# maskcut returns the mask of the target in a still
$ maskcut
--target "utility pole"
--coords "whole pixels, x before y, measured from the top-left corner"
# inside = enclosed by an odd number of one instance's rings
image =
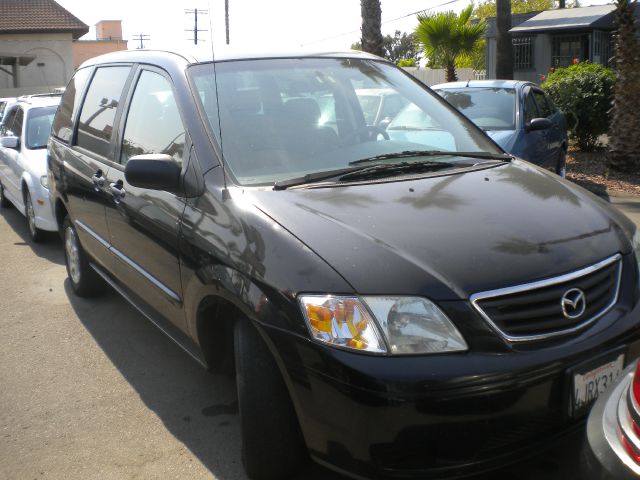
[[[144,41],[148,41],[150,40],[150,36],[151,35],[139,33],[141,34],[134,35],[133,41],[140,41],[140,46],[136,48],[138,49],[143,49],[145,48],[143,42]]]
[[[185,31],[193,31],[194,36],[192,40],[193,40],[195,45],[199,44],[198,43],[198,32],[204,32],[208,30],[204,29],[198,29],[198,15],[207,15],[209,10],[204,10],[195,8],[197,9],[186,9],[184,10],[186,14],[194,14],[194,25],[193,29],[185,29]]]

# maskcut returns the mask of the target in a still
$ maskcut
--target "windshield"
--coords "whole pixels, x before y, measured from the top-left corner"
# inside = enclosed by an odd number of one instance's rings
[[[29,110],[28,115],[26,133],[26,147],[30,149],[46,148],[51,130],[51,126],[56,112],[57,106],[50,106],[48,107],[34,108]]]
[[[426,150],[501,153],[494,144],[438,97],[407,77],[401,70],[382,62],[367,60],[320,58],[241,60],[216,64],[217,87],[215,81],[213,64],[200,64],[189,68],[190,77],[211,132],[221,145],[226,164],[238,183],[244,185],[267,185],[293,178],[343,168],[357,160],[400,152]],[[422,113],[422,130],[384,129],[398,113],[411,108]],[[382,94],[394,97],[396,107],[388,111],[387,122],[376,125],[370,113],[372,104],[380,106]],[[459,158],[448,156],[440,160],[455,163]],[[385,164],[391,160],[379,160]]]
[[[510,88],[475,88],[444,89],[437,92],[444,98],[480,127],[486,130],[515,130],[515,90]]]

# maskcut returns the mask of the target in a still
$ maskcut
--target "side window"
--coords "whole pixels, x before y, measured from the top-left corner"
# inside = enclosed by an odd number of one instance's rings
[[[70,143],[72,135],[73,124],[75,120],[80,102],[80,96],[83,91],[90,74],[91,68],[85,68],[77,71],[69,83],[66,89],[52,127],[52,135],[57,138],[67,143]]]
[[[89,87],[80,115],[77,140],[77,145],[102,156],[107,157],[113,132],[114,122],[124,86],[130,71],[130,67],[104,67],[98,68]]]
[[[546,118],[552,115],[552,112],[545,95],[542,91],[534,90],[535,99],[539,110],[540,117]]]
[[[144,154],[169,154],[176,162],[181,163],[185,144],[185,129],[181,120],[170,82],[160,74],[146,70],[141,73],[132,98],[126,121],[120,158],[120,163],[125,164],[132,156]]]
[[[2,126],[0,129],[0,135],[5,136],[10,136],[12,132],[10,127],[14,120],[17,109],[18,108],[14,108],[9,110],[3,120]]]
[[[538,118],[539,116],[536,104],[533,95],[534,94],[530,91],[525,95],[524,116],[525,123],[531,122],[530,121],[535,118]]]

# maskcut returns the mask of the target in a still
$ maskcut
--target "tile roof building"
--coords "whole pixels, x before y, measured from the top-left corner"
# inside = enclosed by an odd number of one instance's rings
[[[66,85],[74,71],[72,42],[89,32],[88,26],[53,0],[0,0],[0,96],[14,96],[18,94],[43,92]]]

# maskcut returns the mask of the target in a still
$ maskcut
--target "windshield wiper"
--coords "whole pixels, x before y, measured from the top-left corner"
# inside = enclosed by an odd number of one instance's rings
[[[284,190],[290,187],[307,184],[334,178],[338,178],[347,173],[362,170],[358,167],[346,167],[348,168],[335,169],[337,170],[324,171],[307,174],[303,176],[280,181],[274,183],[273,190]]]
[[[379,164],[366,167],[344,174],[338,179],[342,181],[369,178],[379,176],[385,176],[391,173],[409,173],[435,171],[443,169],[452,168],[457,165],[449,162],[436,162],[432,161],[410,162],[405,162],[389,164]]]
[[[408,150],[404,151],[373,156],[353,161],[349,163],[350,166],[373,161],[400,158],[425,156],[429,157],[434,156],[455,156],[491,160],[497,160],[508,161],[512,160],[512,156],[507,154],[494,154],[483,152],[442,151],[434,150]]]

